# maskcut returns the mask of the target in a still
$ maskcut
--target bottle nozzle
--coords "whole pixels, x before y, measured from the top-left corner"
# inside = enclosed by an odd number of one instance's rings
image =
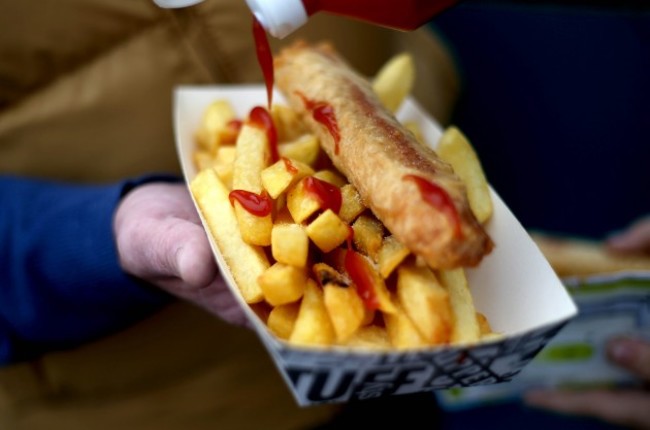
[[[256,18],[260,23],[272,36],[280,39],[285,37],[307,22],[308,16],[304,6],[301,0],[246,0],[247,4]]]

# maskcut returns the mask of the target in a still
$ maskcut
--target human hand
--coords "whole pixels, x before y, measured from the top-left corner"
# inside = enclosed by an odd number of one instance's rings
[[[625,230],[610,237],[606,242],[607,249],[612,252],[619,253],[628,253],[645,254],[650,256],[650,215],[638,220]]]
[[[193,303],[209,311],[230,323],[238,325],[248,325],[245,314],[219,273],[206,235],[187,189],[183,184],[151,183],[137,187],[124,197],[117,208],[114,219],[114,231],[120,264],[124,271],[162,289],[175,296]]]
[[[650,392],[647,388],[650,381],[650,343],[637,339],[621,338],[610,341],[607,350],[609,359],[614,363],[626,369],[640,378],[646,384],[645,388],[610,390],[599,389],[579,391],[569,391],[551,390],[530,392],[524,397],[527,404],[561,413],[594,417],[619,425],[626,426],[631,428],[650,429]]]

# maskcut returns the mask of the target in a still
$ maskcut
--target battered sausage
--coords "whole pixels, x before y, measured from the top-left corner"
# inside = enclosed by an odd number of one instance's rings
[[[494,244],[470,209],[464,185],[454,172],[450,165],[438,158],[434,151],[416,141],[415,137],[400,124],[393,115],[381,105],[368,80],[353,70],[330,44],[309,45],[303,41],[284,48],[276,57],[274,63],[276,84],[293,108],[301,114],[319,138],[322,146],[335,165],[358,190],[364,202],[391,233],[415,254],[420,256],[433,268],[447,269],[476,266],[492,249]]]

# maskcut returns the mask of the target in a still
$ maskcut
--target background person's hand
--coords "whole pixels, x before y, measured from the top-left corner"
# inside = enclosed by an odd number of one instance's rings
[[[597,418],[619,425],[642,429],[650,429],[650,392],[647,388],[650,381],[650,343],[642,340],[625,338],[611,340],[608,346],[608,357],[614,363],[628,370],[640,378],[645,384],[645,388],[634,389],[569,391],[551,390],[530,392],[525,397],[526,404],[566,414],[589,416]]]
[[[606,245],[609,251],[618,253],[639,254],[644,254],[650,256],[650,215],[633,222],[627,229],[613,235],[606,241]]]
[[[193,302],[233,324],[248,325],[245,314],[218,271],[209,243],[185,184],[152,183],[140,186],[128,193],[119,204],[114,220],[114,229],[120,264],[125,272],[160,288],[177,297]]]

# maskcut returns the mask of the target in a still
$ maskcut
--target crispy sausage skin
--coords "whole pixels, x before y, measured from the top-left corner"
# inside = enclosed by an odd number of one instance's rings
[[[439,159],[433,150],[419,143],[381,104],[368,81],[351,68],[329,44],[310,45],[299,41],[282,50],[275,58],[275,82],[293,108],[301,114],[320,139],[323,148],[335,165],[358,190],[364,202],[392,233],[415,254],[421,257],[433,268],[445,269],[476,266],[493,247],[493,242],[473,215],[469,206],[464,185],[454,173],[451,166]],[[329,115],[329,127],[322,117]]]

